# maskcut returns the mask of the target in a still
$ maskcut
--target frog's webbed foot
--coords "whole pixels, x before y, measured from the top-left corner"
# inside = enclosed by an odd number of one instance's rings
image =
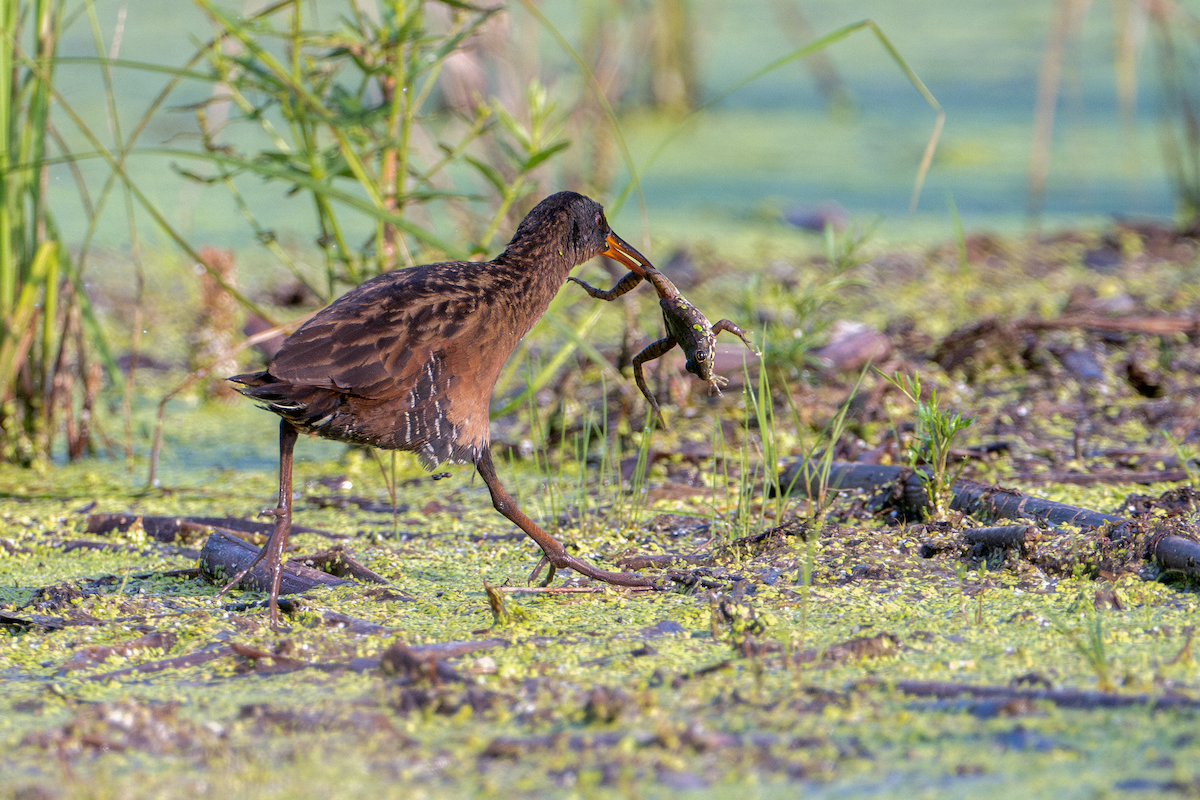
[[[633,358],[634,375],[636,383],[653,408],[663,429],[667,429],[666,421],[656,400],[649,390],[644,378],[643,364],[647,361],[653,360],[662,356],[676,345],[675,339],[665,338],[653,342]]]
[[[611,290],[603,290],[593,286],[574,276],[568,276],[568,280],[578,284],[593,298],[609,301],[614,300],[635,288],[642,280],[642,276],[632,271],[626,274]]]
[[[710,396],[715,390],[716,396],[722,396],[721,388],[728,384],[728,379],[723,376],[714,374],[710,378],[708,382],[710,389]]]
[[[745,331],[727,319],[721,319],[711,327],[715,336],[723,331],[732,333],[740,338],[748,349],[750,349],[757,356],[761,357],[762,353],[754,346],[750,337]]]

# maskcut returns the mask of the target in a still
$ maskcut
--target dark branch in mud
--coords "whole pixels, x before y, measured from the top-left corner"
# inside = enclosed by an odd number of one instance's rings
[[[307,555],[292,557],[290,561],[305,565],[337,577],[349,578],[361,582],[367,582],[388,585],[390,581],[361,564],[341,544],[328,549]]]
[[[239,538],[221,531],[215,531],[208,539],[201,551],[200,566],[202,574],[213,583],[221,584],[247,567],[258,554],[259,549]],[[316,569],[289,561],[284,563],[280,589],[280,595],[298,594],[319,586],[338,586],[350,584],[354,581],[334,577]],[[265,592],[270,580],[265,568],[260,564],[243,579],[241,587]]]
[[[1155,696],[1145,694],[1123,695],[1074,689],[1045,689],[1021,690],[1006,686],[971,685],[934,681],[897,681],[894,686],[896,690],[915,696],[930,696],[943,699],[966,696],[987,700],[1002,704],[1014,701],[1046,701],[1063,708],[1088,709],[1139,707],[1156,710],[1194,708],[1200,708],[1200,699],[1174,694]],[[874,680],[857,683],[860,688],[875,687],[878,683]]]
[[[145,532],[155,540],[165,543],[173,543],[201,538],[209,533],[212,528],[236,533],[269,536],[275,525],[274,521],[264,522],[228,517],[182,517],[148,516],[126,513],[102,514],[89,514],[86,519],[86,533],[101,534],[116,531],[124,532],[140,520]],[[310,533],[330,539],[347,539],[347,535],[304,526],[292,525],[293,533]]]
[[[987,520],[1014,519],[1028,519],[1049,527],[1106,528],[1109,538],[1117,539],[1129,534],[1130,520],[1120,516],[1093,511],[1024,494],[1017,490],[991,486],[968,480],[958,480],[953,486],[952,510]],[[828,490],[896,491],[903,508],[914,516],[922,515],[928,503],[927,495],[918,475],[905,468],[893,466],[835,462],[829,473]],[[799,460],[786,468],[781,479],[781,486],[795,485],[793,489],[815,497],[819,488],[817,465]]]
[[[1149,553],[1164,569],[1182,572],[1191,576],[1200,576],[1200,542],[1175,535],[1164,535],[1148,547]]]
[[[981,546],[986,548],[1019,549],[1024,555],[1032,545],[1036,544],[1040,536],[1037,526],[1023,525],[1010,525],[1006,526],[966,529],[962,531],[963,540],[968,544]]]

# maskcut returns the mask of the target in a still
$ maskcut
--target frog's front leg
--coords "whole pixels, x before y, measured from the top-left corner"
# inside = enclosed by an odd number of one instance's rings
[[[720,375],[713,374],[707,382],[711,390],[715,390],[717,396],[722,396],[721,388],[728,384],[728,378]]]
[[[632,290],[642,281],[643,277],[637,273],[630,271],[610,290],[603,290],[593,286],[580,279],[569,275],[568,280],[579,284],[591,297],[607,301],[612,301]]]
[[[642,366],[644,362],[656,359],[660,357],[676,346],[676,341],[670,337],[654,341],[633,358],[633,364],[635,381],[643,394],[649,401],[657,415],[664,430],[667,426],[658,403],[647,387]]]
[[[732,333],[739,337],[748,348],[756,355],[761,356],[761,352],[754,346],[750,337],[746,332],[727,319],[721,319],[712,326],[714,336],[723,331]]]

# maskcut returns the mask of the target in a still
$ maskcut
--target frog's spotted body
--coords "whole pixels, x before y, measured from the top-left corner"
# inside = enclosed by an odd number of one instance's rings
[[[684,351],[686,358],[685,368],[705,382],[720,395],[720,388],[728,382],[726,378],[713,374],[716,335],[725,330],[738,336],[752,352],[758,354],[747,333],[725,318],[711,325],[704,315],[683,297],[667,276],[648,266],[645,270],[645,279],[651,282],[659,294],[667,336],[650,344],[633,359],[634,373],[637,384],[662,421],[662,414],[657,402],[645,383],[643,364],[662,356],[678,344]],[[600,290],[575,277],[568,278],[579,284],[594,298],[611,301],[636,287],[643,277],[631,271],[610,290]]]

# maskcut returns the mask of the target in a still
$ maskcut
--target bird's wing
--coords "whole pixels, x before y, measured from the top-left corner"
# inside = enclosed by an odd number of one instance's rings
[[[483,299],[470,275],[461,268],[479,265],[437,264],[426,267],[387,273],[359,286],[322,311],[287,339],[268,367],[271,375],[288,383],[328,389],[363,398],[381,398],[420,379],[442,344],[452,339],[479,309]]]

